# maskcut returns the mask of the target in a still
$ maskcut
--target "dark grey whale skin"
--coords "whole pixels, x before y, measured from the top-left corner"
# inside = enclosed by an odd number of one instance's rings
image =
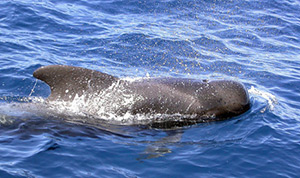
[[[210,81],[189,79],[173,78],[156,78],[144,79],[133,81],[120,80],[119,78],[103,73],[97,71],[79,67],[60,65],[52,65],[39,68],[33,74],[34,77],[45,82],[50,86],[51,94],[47,100],[57,100],[72,101],[76,94],[79,96],[84,95],[96,94],[110,87],[113,83],[118,82],[123,86],[124,93],[133,93],[137,96],[141,96],[143,99],[136,100],[130,108],[122,107],[116,112],[121,114],[129,111],[133,114],[144,114],[148,113],[165,114],[172,114],[195,115],[199,118],[209,116],[214,116],[215,120],[220,120],[239,115],[247,111],[250,107],[249,95],[243,84],[230,80],[220,80]],[[114,87],[111,92],[118,89]]]

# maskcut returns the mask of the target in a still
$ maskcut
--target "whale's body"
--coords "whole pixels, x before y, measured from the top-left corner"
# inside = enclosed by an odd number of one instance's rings
[[[112,94],[117,93],[111,104],[115,101],[124,97],[133,96],[131,102],[127,104],[122,104],[118,107],[114,107],[114,112],[121,115],[125,113],[138,114],[171,114],[193,115],[194,118],[215,118],[213,120],[220,120],[239,115],[247,111],[250,107],[248,92],[242,84],[238,82],[230,80],[222,80],[210,81],[189,79],[167,78],[157,78],[141,79],[132,81],[122,80],[116,77],[103,73],[94,70],[78,67],[59,65],[52,65],[42,67],[36,70],[33,75],[38,79],[42,80],[50,86],[51,93],[47,100],[52,101],[58,100],[63,101],[72,101],[74,97],[91,95],[95,97],[102,92],[109,90]],[[120,90],[122,90],[122,94],[120,96]],[[209,119],[205,121],[211,121]]]

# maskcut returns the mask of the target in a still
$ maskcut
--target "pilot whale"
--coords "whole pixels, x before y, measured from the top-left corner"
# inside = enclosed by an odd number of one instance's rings
[[[62,65],[52,65],[41,67],[34,72],[33,76],[49,85],[51,90],[51,95],[46,99],[49,101],[62,101],[71,102],[76,97],[84,96],[87,97],[91,95],[96,98],[99,93],[109,90],[114,96],[114,92],[118,93],[122,90],[122,95],[118,94],[112,99],[111,104],[121,97],[127,97],[130,95],[134,96],[130,103],[126,104],[121,103],[119,107],[115,107],[113,112],[121,115],[125,113],[136,114],[161,114],[172,115],[177,114],[193,116],[191,120],[200,119],[206,122],[210,121],[221,120],[239,115],[247,111],[250,107],[249,95],[243,84],[232,80],[215,80],[211,81],[182,78],[148,78],[131,81],[122,79],[94,70],[78,67]],[[189,121],[190,118],[185,119]]]

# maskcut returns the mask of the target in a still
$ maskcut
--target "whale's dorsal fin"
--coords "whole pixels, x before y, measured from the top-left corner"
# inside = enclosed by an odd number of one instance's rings
[[[49,85],[51,90],[51,95],[47,98],[50,100],[56,100],[58,99],[67,101],[73,99],[76,95],[81,96],[87,93],[91,92],[95,93],[100,91],[110,86],[114,82],[119,78],[103,73],[93,70],[83,68],[79,67],[60,65],[51,65],[49,66],[45,66],[38,69],[33,73],[33,76],[38,79],[43,81]]]

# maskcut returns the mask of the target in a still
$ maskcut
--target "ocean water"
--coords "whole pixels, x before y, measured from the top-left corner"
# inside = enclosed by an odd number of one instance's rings
[[[1,0],[0,6],[0,177],[165,177],[299,177],[300,173],[300,5],[299,0],[247,0],[205,0],[201,1],[193,0],[124,0]],[[116,125],[105,123],[95,125],[77,121],[75,116],[56,117],[32,103],[47,97],[50,93],[49,87],[44,83],[35,79],[31,74],[39,67],[54,64],[72,65],[96,70],[119,77],[132,79],[142,77],[178,77],[198,79],[232,79],[244,83],[249,92],[251,101],[251,109],[242,115],[223,121],[197,124],[180,128],[165,130],[127,124]],[[96,118],[86,116],[84,119],[91,120]]]

